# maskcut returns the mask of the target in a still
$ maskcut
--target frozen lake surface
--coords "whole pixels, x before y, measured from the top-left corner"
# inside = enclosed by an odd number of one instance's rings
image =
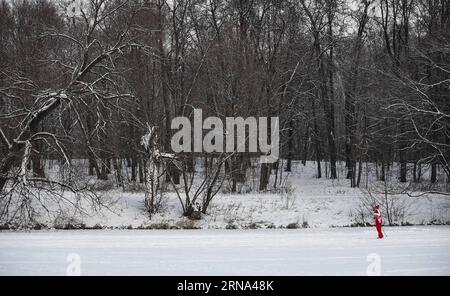
[[[93,275],[364,275],[379,272],[383,275],[450,275],[450,226],[422,226],[420,227],[385,227],[387,239],[377,240],[375,229],[369,228],[354,228],[275,230],[162,230],[158,231],[134,230],[40,231],[36,232],[0,232],[0,275],[65,275],[70,274]]]

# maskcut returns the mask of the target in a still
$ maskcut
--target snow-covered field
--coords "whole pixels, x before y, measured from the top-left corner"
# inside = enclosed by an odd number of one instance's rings
[[[95,275],[367,275],[367,270],[370,274],[393,275],[450,275],[450,226],[415,226],[413,227],[394,227],[386,228],[387,238],[382,240],[375,239],[375,230],[371,228],[343,228],[287,230],[176,230],[169,231],[147,230],[96,230],[74,231],[6,232],[0,232],[0,275],[64,275],[68,274]]]
[[[368,180],[363,176],[360,188],[350,188],[349,180],[345,179],[345,163],[340,163],[338,167],[339,178],[335,180],[315,178],[315,164],[309,161],[305,167],[298,162],[293,162],[293,172],[288,175],[284,172],[282,185],[289,190],[289,194],[283,191],[260,193],[252,191],[249,188],[258,188],[258,173],[248,173],[249,183],[237,186],[241,193],[229,193],[221,192],[213,199],[207,215],[204,215],[200,221],[191,221],[182,216],[181,206],[174,192],[167,192],[161,211],[150,218],[144,209],[144,192],[124,190],[112,187],[98,193],[108,207],[94,212],[88,204],[83,213],[75,212],[71,208],[63,209],[53,204],[46,204],[46,209],[50,209],[50,213],[43,209],[40,202],[35,201],[36,214],[34,220],[48,227],[64,228],[67,224],[83,227],[128,229],[135,228],[192,228],[215,229],[236,228],[240,229],[271,228],[284,228],[290,225],[306,226],[315,228],[341,226],[347,226],[357,224],[374,223],[368,200],[366,185],[372,190],[372,195],[384,204],[383,183],[376,180],[373,169],[367,174]],[[418,197],[410,197],[405,194],[389,195],[391,208],[394,208],[397,216],[394,220],[395,224],[450,224],[450,196],[431,194]],[[401,191],[402,186],[408,186],[394,181],[390,185],[397,191]],[[419,185],[426,189],[430,184],[426,181],[428,176],[424,175],[423,182]],[[364,217],[361,216],[361,211],[364,207]],[[385,223],[387,221],[386,212],[384,212]],[[271,185],[275,180],[271,179]]]

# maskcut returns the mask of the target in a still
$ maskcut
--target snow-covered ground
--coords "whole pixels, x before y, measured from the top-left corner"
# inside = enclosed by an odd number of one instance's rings
[[[88,204],[83,213],[75,212],[70,208],[60,208],[59,205],[51,204],[52,199],[33,200],[36,211],[34,220],[48,227],[63,228],[67,225],[85,227],[130,229],[134,228],[192,228],[215,229],[236,228],[240,229],[271,228],[284,228],[290,225],[306,226],[316,228],[353,225],[358,224],[373,223],[373,216],[370,209],[371,199],[366,189],[366,184],[374,197],[384,206],[384,183],[376,180],[373,167],[369,167],[361,182],[361,188],[351,188],[345,176],[345,163],[338,163],[338,179],[334,180],[323,178],[319,179],[315,177],[315,163],[309,162],[304,166],[296,161],[290,174],[283,173],[281,185],[278,186],[278,192],[273,191],[262,193],[252,191],[251,188],[258,188],[258,173],[249,171],[247,184],[239,184],[238,188],[241,193],[220,192],[213,200],[207,214],[199,221],[191,221],[182,216],[182,208],[174,192],[167,192],[161,211],[150,218],[144,209],[144,191],[129,191],[106,186],[107,190],[97,192],[108,207],[93,211]],[[429,194],[418,197],[410,197],[405,194],[389,194],[389,204],[395,215],[393,219],[396,224],[450,224],[450,196]],[[392,187],[394,192],[401,191],[408,184],[399,184],[394,181],[390,181],[388,185]],[[416,185],[426,190],[431,185],[427,181],[428,176],[424,174],[422,183]],[[42,209],[41,200],[50,200],[44,207],[51,212]],[[387,216],[383,207],[385,223]],[[273,174],[270,184],[274,183]],[[396,180],[395,176],[391,176],[392,180]],[[419,195],[419,191],[411,193]]]
[[[450,226],[415,226],[413,227],[386,227],[387,238],[382,240],[375,239],[375,230],[371,228],[342,228],[287,230],[176,230],[169,231],[147,230],[101,230],[67,231],[11,232],[0,232],[0,275],[64,275],[68,274],[95,275],[363,275],[370,274],[393,275],[450,275]]]
[[[162,211],[156,214],[150,219],[143,209],[144,193],[123,192],[119,189],[101,193],[105,196],[117,201],[110,209],[77,218],[80,222],[90,226],[96,225],[118,227],[130,227],[158,228],[162,226],[185,228],[191,227],[208,229],[241,228],[262,228],[285,227],[292,224],[305,225],[309,227],[322,227],[347,226],[366,222],[373,223],[372,213],[367,203],[372,203],[365,187],[365,176],[361,184],[361,188],[351,188],[348,180],[342,177],[345,173],[345,166],[342,162],[339,167],[339,179],[331,180],[326,178],[316,179],[315,174],[315,164],[309,161],[306,166],[294,161],[292,173],[288,174],[284,173],[280,192],[259,193],[255,192],[245,192],[251,188],[258,188],[258,173],[248,173],[249,181],[237,188],[243,193],[237,194],[225,193],[221,192],[213,199],[208,214],[203,216],[202,220],[193,222],[181,216],[181,207],[174,192],[169,192],[164,202]],[[398,216],[393,219],[398,224],[427,224],[434,223],[443,224],[450,223],[450,196],[430,195],[415,197],[410,197],[405,194],[390,195],[390,207],[396,207]],[[384,196],[384,184],[375,180],[374,172],[368,175],[368,187],[374,197],[382,204]],[[404,185],[394,182],[389,185],[399,192]],[[363,207],[364,215],[363,220],[360,213]],[[272,175],[271,183],[275,182]]]

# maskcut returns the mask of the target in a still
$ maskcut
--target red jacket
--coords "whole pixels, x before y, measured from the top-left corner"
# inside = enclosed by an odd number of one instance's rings
[[[377,224],[382,224],[382,217],[381,210],[379,209],[375,209],[374,217]]]

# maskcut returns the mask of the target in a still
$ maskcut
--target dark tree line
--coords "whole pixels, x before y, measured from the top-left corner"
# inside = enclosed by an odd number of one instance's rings
[[[332,178],[338,178],[337,163],[344,160],[351,187],[360,186],[363,163],[375,163],[378,177],[382,181],[395,162],[400,166],[398,178],[401,182],[422,182],[422,167],[431,166],[431,183],[437,182],[438,170],[442,170],[450,180],[450,51],[450,3],[445,0],[367,0],[355,1],[335,0],[302,1],[286,0],[150,0],[146,1],[94,0],[84,1],[78,15],[68,17],[66,9],[70,1],[22,0],[9,1],[1,0],[0,6],[0,189],[6,192],[8,182],[54,182],[46,172],[44,160],[57,160],[61,166],[71,167],[75,159],[89,159],[89,168],[85,173],[103,180],[114,178],[117,185],[124,186],[124,181],[146,182],[147,153],[140,143],[149,126],[158,128],[161,151],[170,152],[171,120],[178,116],[192,117],[194,108],[202,108],[203,116],[234,117],[264,116],[280,118],[282,160],[274,164],[262,164],[259,171],[259,191],[265,191],[277,186],[278,175],[291,170],[292,160],[315,161],[317,169],[316,176]],[[235,154],[223,156],[203,154],[204,163],[211,164],[219,157],[234,191],[237,183],[245,181],[252,154]],[[165,181],[179,183],[184,170],[194,170],[196,157],[184,155],[182,166],[168,163]],[[124,166],[131,168],[131,176],[123,176]],[[274,184],[270,184],[270,175],[276,176]]]

